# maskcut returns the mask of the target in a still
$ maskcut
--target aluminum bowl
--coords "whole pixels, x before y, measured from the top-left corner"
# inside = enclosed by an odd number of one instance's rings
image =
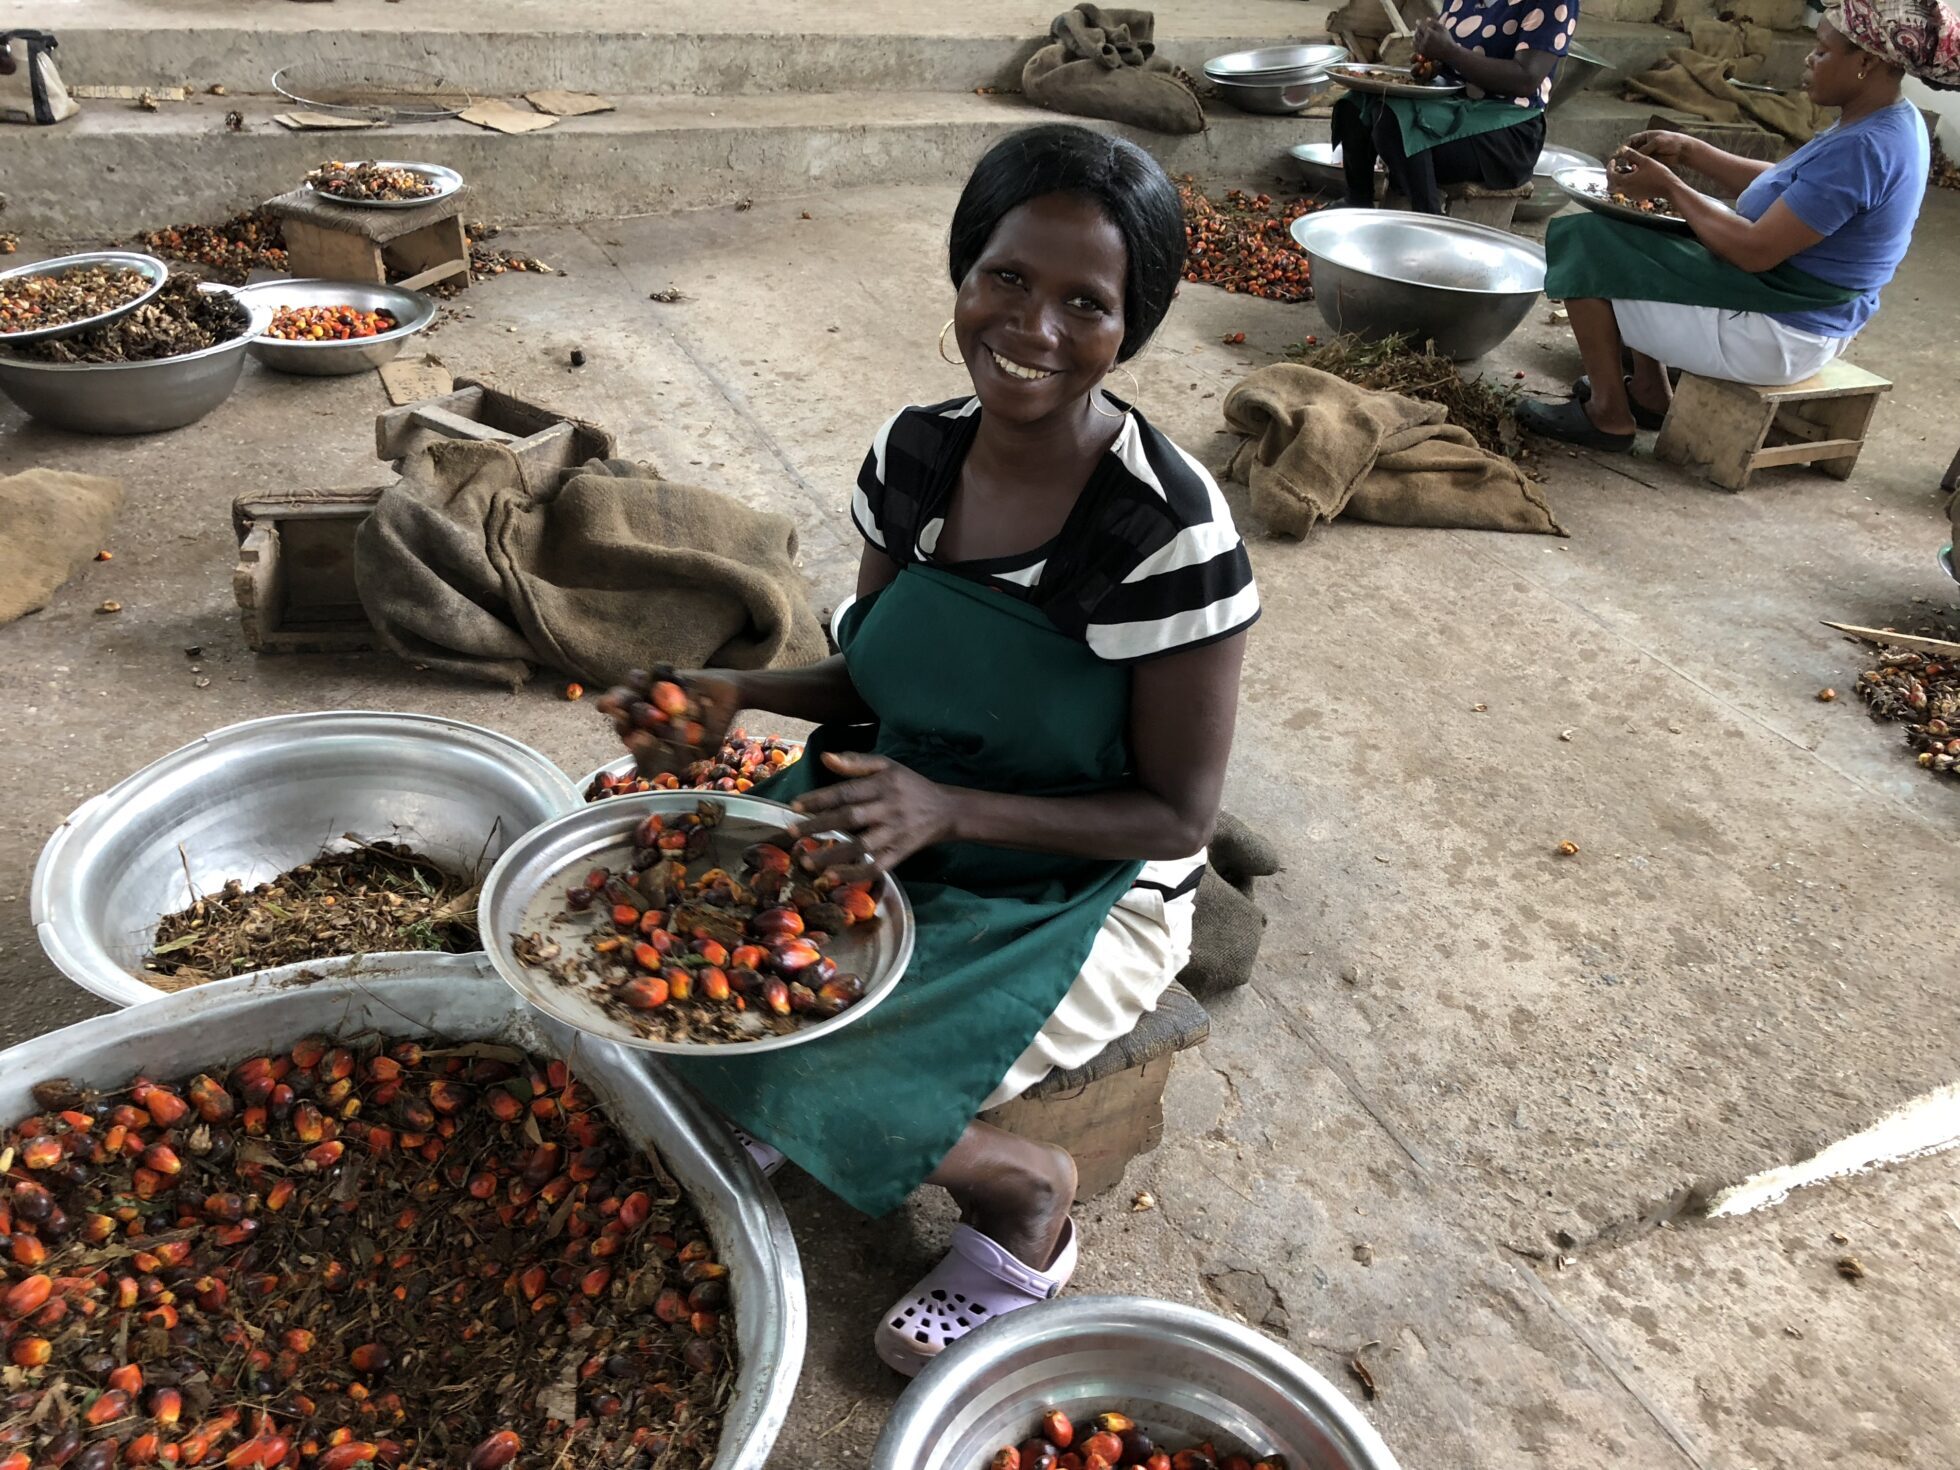
[[[1226,54],[1207,61],[1203,69],[1209,81],[1258,82],[1284,81],[1324,72],[1328,67],[1347,61],[1350,54],[1346,47],[1333,44],[1301,44],[1265,48]]]
[[[695,1057],[775,1051],[812,1042],[860,1021],[898,987],[910,962],[916,929],[909,901],[897,879],[885,879],[876,923],[858,924],[836,936],[826,948],[841,969],[861,976],[865,988],[862,998],[838,1015],[787,1032],[729,1044],[653,1041],[600,1006],[594,990],[573,989],[524,963],[516,954],[513,940],[521,934],[548,933],[570,947],[589,929],[590,920],[565,921],[564,891],[596,867],[625,870],[633,859],[632,833],[648,815],[690,812],[704,799],[721,804],[725,819],[714,835],[711,864],[737,869],[740,851],[757,841],[775,839],[802,820],[788,806],[745,794],[685,790],[638,793],[594,802],[533,829],[512,843],[483,880],[478,913],[479,933],[492,966],[526,1003],[572,1027],[624,1046],[663,1054]]]
[[[33,418],[72,432],[117,435],[153,433],[184,427],[206,416],[233,393],[251,341],[271,319],[268,308],[247,306],[252,319],[242,334],[202,350],[166,359],[136,363],[58,364],[29,361],[0,351],[0,391]],[[237,296],[231,287],[208,283],[199,288],[206,293]]]
[[[0,272],[0,280],[40,276],[57,276],[89,266],[110,266],[137,270],[149,280],[148,289],[127,303],[72,322],[12,332],[0,332],[0,346],[19,345],[73,335],[106,325],[130,313],[154,297],[167,281],[168,268],[162,260],[146,254],[115,251],[95,251],[68,255],[17,266]]]
[[[1292,115],[1305,109],[1333,87],[1332,79],[1323,71],[1280,80],[1230,81],[1215,77],[1209,78],[1220,97],[1243,111],[1268,115]]]
[[[1353,332],[1370,341],[1397,335],[1433,341],[1438,351],[1457,361],[1478,358],[1500,344],[1518,327],[1542,291],[1546,266],[1543,247],[1510,233],[1441,216],[1368,209],[1340,209],[1308,214],[1293,222],[1290,233],[1310,258],[1315,301],[1324,320],[1336,332]]]
[[[713,1470],[761,1470],[784,1421],[802,1366],[808,1320],[803,1274],[789,1225],[773,1191],[725,1125],[659,1067],[576,1033],[519,1006],[476,956],[415,955],[292,967],[207,985],[64,1028],[0,1052],[0,1123],[34,1113],[32,1085],[57,1075],[96,1088],[121,1087],[138,1070],[167,1077],[208,1069],[322,1034],[350,1038],[377,1032],[458,1041],[491,1040],[572,1059],[627,1140],[652,1149],[693,1198],[729,1269],[739,1366]]]
[[[1341,146],[1329,142],[1297,144],[1287,151],[1294,162],[1296,171],[1304,181],[1318,189],[1344,191],[1346,183]],[[1382,196],[1386,183],[1386,167],[1378,158],[1374,170],[1377,200]]]
[[[453,871],[482,874],[505,848],[533,826],[583,806],[577,791],[557,767],[519,741],[460,721],[417,714],[336,711],[276,716],[232,725],[202,737],[84,802],[53,834],[38,859],[30,895],[31,918],[49,959],[75,983],[120,1006],[150,1001],[166,993],[143,981],[141,966],[161,917],[188,905],[187,883],[206,894],[234,878],[253,885],[314,857],[344,834],[400,841]]]
[[[273,370],[307,376],[349,375],[381,366],[397,356],[410,339],[428,327],[437,315],[438,303],[426,294],[390,286],[316,279],[274,280],[242,288],[237,294],[250,304],[267,304],[275,313],[281,308],[348,305],[363,311],[387,310],[399,323],[396,329],[367,338],[339,341],[285,341],[260,334],[252,339],[249,350],[254,357]]]
[[[1514,218],[1528,222],[1538,222],[1551,218],[1572,202],[1554,178],[1558,171],[1574,167],[1604,169],[1601,161],[1590,155],[1554,144],[1545,144],[1533,168],[1533,191],[1529,198],[1518,201]]]
[[[1094,1411],[1113,1407],[1133,1416],[1146,1433],[1171,1444],[1214,1441],[1221,1454],[1245,1453],[1251,1459],[1284,1457],[1291,1470],[1396,1470],[1397,1462],[1371,1424],[1330,1382],[1286,1350],[1248,1328],[1201,1310],[1135,1296],[1078,1296],[1042,1303],[1004,1316],[965,1337],[928,1366],[900,1398],[871,1454],[871,1470],[984,1470],[1000,1446],[1021,1443],[1034,1433],[1043,1409],[1057,1406],[1078,1422]]]

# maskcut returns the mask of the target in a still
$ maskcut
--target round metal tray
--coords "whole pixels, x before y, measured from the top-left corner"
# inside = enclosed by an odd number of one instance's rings
[[[1686,221],[1677,216],[1646,213],[1590,192],[1593,188],[1610,188],[1609,176],[1604,168],[1566,168],[1554,173],[1554,182],[1576,203],[1595,212],[1657,230],[1692,237],[1693,231]]]
[[[394,210],[418,209],[441,202],[459,192],[463,185],[462,174],[445,166],[427,163],[377,159],[353,161],[372,163],[381,167],[411,170],[438,185],[437,192],[417,199],[395,201],[351,199],[315,188],[310,182],[305,186],[319,198],[351,208]]]
[[[168,267],[161,259],[136,252],[100,251],[74,254],[19,266],[0,272],[0,280],[63,274],[71,270],[96,265],[123,267],[142,272],[150,281],[149,289],[127,303],[90,317],[67,323],[15,332],[0,332],[0,346],[13,346],[75,335],[120,319],[150,300],[161,290],[167,279]]]
[[[167,1077],[225,1066],[317,1035],[351,1039],[378,1033],[455,1042],[492,1041],[571,1060],[581,1083],[590,1086],[625,1140],[654,1152],[696,1205],[730,1272],[737,1361],[718,1448],[708,1470],[763,1470],[793,1401],[805,1353],[808,1309],[804,1275],[788,1219],[775,1193],[729,1129],[690,1090],[656,1066],[617,1048],[596,1043],[512,1001],[478,955],[392,954],[285,967],[167,995],[131,1010],[98,1016],[0,1051],[0,1124],[37,1112],[32,1085],[59,1075],[78,1085],[106,1090],[121,1088],[139,1070]]]
[[[271,80],[277,93],[312,110],[382,122],[435,121],[455,116],[472,105],[472,94],[432,72],[406,65],[372,62],[364,64],[325,60],[291,64],[276,71]]]
[[[737,869],[741,850],[802,820],[787,806],[745,795],[664,790],[597,801],[531,830],[505,850],[485,880],[479,902],[479,936],[496,970],[523,1000],[563,1023],[621,1045],[668,1055],[696,1056],[781,1050],[818,1039],[862,1019],[898,986],[910,961],[915,926],[909,902],[897,881],[886,878],[878,921],[836,935],[828,952],[841,969],[858,974],[866,985],[865,997],[840,1014],[784,1034],[731,1043],[679,1043],[650,1040],[607,1012],[598,1001],[596,985],[574,989],[523,963],[513,949],[513,937],[539,932],[568,945],[581,942],[593,923],[590,916],[566,915],[562,892],[596,865],[622,870],[631,864],[633,831],[648,814],[692,812],[700,801],[711,800],[725,807],[710,858],[692,868],[720,865]]]
[[[1423,83],[1412,80],[1411,68],[1382,66],[1377,64],[1348,62],[1330,66],[1327,75],[1349,90],[1398,97],[1440,97],[1457,95],[1465,91],[1465,83],[1438,80]],[[1410,79],[1405,81],[1382,80],[1378,73],[1394,73]]]
[[[1292,79],[1322,72],[1348,59],[1349,53],[1346,47],[1330,44],[1302,44],[1270,47],[1222,55],[1206,62],[1203,69],[1209,80],[1247,83],[1261,83]]]
[[[436,316],[439,304],[428,295],[391,286],[317,279],[274,280],[241,288],[237,294],[250,305],[264,304],[274,312],[287,307],[347,305],[363,311],[386,310],[400,323],[395,329],[372,337],[340,341],[290,341],[261,335],[252,338],[251,355],[274,370],[302,375],[323,376],[352,374],[377,367],[394,358],[412,337],[426,329]]]

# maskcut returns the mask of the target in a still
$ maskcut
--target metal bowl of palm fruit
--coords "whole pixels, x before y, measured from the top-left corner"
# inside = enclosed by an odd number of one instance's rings
[[[270,320],[250,344],[251,355],[272,370],[306,376],[348,375],[373,369],[389,361],[434,321],[439,304],[426,294],[390,286],[315,279],[272,280],[240,289],[241,300],[271,307]]]
[[[14,346],[71,335],[105,325],[135,310],[163,288],[169,268],[159,258],[134,252],[102,251],[73,254],[0,270],[0,346]]]
[[[871,1470],[1051,1470],[1067,1455],[1089,1465],[1093,1454],[1114,1470],[1394,1470],[1398,1463],[1376,1430],[1334,1385],[1291,1353],[1250,1328],[1198,1309],[1135,1296],[1080,1296],[1043,1302],[997,1319],[963,1337],[928,1365],[900,1397],[870,1457]]]
[[[0,1152],[13,1161],[3,1186],[12,1247],[0,1268],[7,1359],[6,1455],[26,1465],[266,1467],[652,1465],[668,1470],[762,1470],[794,1396],[806,1342],[805,1288],[796,1246],[776,1196],[728,1129],[684,1088],[634,1057],[517,1006],[477,956],[400,955],[226,980],[77,1024],[0,1052]]]
[[[359,952],[476,949],[476,887],[499,855],[529,829],[581,805],[577,790],[557,767],[527,746],[499,733],[440,716],[332,710],[270,717],[222,728],[162,758],[83,803],[50,837],[37,863],[30,895],[30,913],[48,958],[75,983],[120,1006],[256,969]]]

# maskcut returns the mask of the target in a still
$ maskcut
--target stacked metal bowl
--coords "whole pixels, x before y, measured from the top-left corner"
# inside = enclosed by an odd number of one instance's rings
[[[1205,76],[1222,98],[1244,111],[1273,115],[1288,115],[1302,112],[1333,85],[1326,68],[1347,60],[1348,49],[1334,44],[1297,44],[1233,53],[1213,58],[1204,65]]]

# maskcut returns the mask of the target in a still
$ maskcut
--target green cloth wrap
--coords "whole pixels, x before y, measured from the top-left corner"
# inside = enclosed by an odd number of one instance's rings
[[[1864,293],[1827,282],[1787,262],[1768,272],[1752,273],[1719,259],[1699,240],[1589,211],[1583,214],[1558,216],[1549,223],[1546,236],[1547,272],[1543,293],[1551,300],[1599,299],[1644,300],[1770,314],[1813,309],[1850,302]]]
[[[1135,881],[1141,862],[1085,859],[966,843],[945,843],[923,850],[897,869],[916,919],[916,948],[903,982],[871,1012],[833,1035],[777,1052],[661,1060],[738,1125],[774,1146],[855,1208],[878,1215],[895,1207],[932,1172],[1069,991],[1111,907]],[[1062,633],[1036,608],[937,568],[908,564],[890,586],[850,607],[839,636],[853,682],[880,719],[876,726],[820,727],[801,760],[751,793],[784,803],[835,778],[820,759],[826,750],[872,749],[941,784],[1056,798],[1112,789],[1129,783],[1130,674]]]
[[[1414,156],[1446,142],[1461,140],[1512,126],[1544,115],[1539,109],[1518,106],[1514,101],[1493,98],[1465,99],[1456,96],[1435,98],[1385,97],[1374,94],[1360,94],[1363,116],[1371,125],[1385,104],[1397,119],[1406,155]]]

